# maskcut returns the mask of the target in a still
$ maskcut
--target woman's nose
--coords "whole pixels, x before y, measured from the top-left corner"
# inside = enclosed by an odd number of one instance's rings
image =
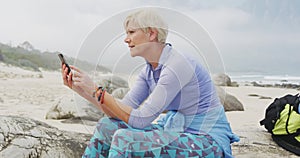
[[[129,43],[130,41],[130,40],[127,36],[124,40],[125,43]]]

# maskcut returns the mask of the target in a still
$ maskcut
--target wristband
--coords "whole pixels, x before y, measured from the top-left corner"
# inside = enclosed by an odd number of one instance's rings
[[[97,86],[97,89],[93,92],[92,96],[94,99],[98,90],[103,89],[100,85],[98,88]]]
[[[105,90],[101,93],[100,97],[101,95],[101,102],[99,103],[103,104],[104,102],[104,96],[106,91]]]

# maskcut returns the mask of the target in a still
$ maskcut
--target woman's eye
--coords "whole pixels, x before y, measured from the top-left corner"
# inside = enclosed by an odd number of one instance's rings
[[[130,34],[134,33],[134,31],[128,31],[129,35]]]

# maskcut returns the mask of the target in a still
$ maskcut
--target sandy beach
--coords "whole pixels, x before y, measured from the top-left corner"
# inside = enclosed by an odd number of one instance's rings
[[[84,133],[92,133],[94,128],[90,126],[77,124],[67,124],[61,123],[61,120],[57,120],[47,119],[45,117],[50,108],[55,104],[57,100],[63,97],[74,97],[74,93],[69,89],[63,85],[60,72],[48,72],[50,71],[35,72],[29,71],[14,67],[9,67],[2,64],[0,66],[0,115],[14,115],[18,116],[27,117],[41,121],[58,128],[62,130],[72,131]],[[42,74],[42,78],[38,77]]]
[[[245,86],[238,87],[225,87],[226,91],[231,94],[238,98],[242,103],[244,107],[245,111],[241,111],[225,112],[231,125],[232,129],[236,134],[240,136],[240,142],[233,144],[233,155],[236,157],[242,157],[247,158],[251,157],[255,158],[260,157],[270,157],[274,158],[285,157],[299,157],[291,153],[285,151],[272,141],[271,135],[269,134],[263,126],[260,126],[259,121],[263,119],[265,114],[265,110],[270,103],[277,97],[281,97],[287,94],[295,94],[299,93],[298,91],[293,89],[273,88]],[[253,96],[249,96],[249,94],[253,94],[258,95],[257,97]],[[260,99],[260,97],[271,98],[273,99]],[[279,147],[281,151],[277,151]]]
[[[85,125],[61,123],[61,120],[51,120],[45,119],[45,115],[53,105],[58,98],[65,97],[73,97],[73,92],[64,86],[63,86],[60,74],[59,72],[49,72],[45,71],[39,72],[33,72],[13,67],[9,67],[0,63],[0,115],[13,115],[32,118],[46,123],[62,130],[72,131],[84,133],[92,133],[94,127]],[[270,137],[262,138],[260,134],[266,134],[266,130],[259,125],[259,121],[264,117],[265,109],[276,97],[280,97],[286,94],[296,94],[298,91],[294,89],[270,88],[247,86],[240,86],[238,87],[224,87],[227,92],[238,98],[239,101],[243,104],[245,111],[227,112],[226,113],[233,131],[241,137],[241,141],[233,149],[233,154],[237,157],[276,157],[276,156],[257,151],[260,155],[258,156],[253,154],[253,150],[243,148],[243,151],[239,151],[239,146],[253,144],[251,145],[260,144],[267,145],[265,139],[270,139]],[[292,154],[287,157],[295,157]],[[260,97],[266,98],[268,99],[260,99]],[[251,96],[254,94],[258,96]]]

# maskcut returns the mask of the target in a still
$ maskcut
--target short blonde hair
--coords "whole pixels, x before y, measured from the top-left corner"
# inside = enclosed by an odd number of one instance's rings
[[[156,29],[158,32],[158,42],[165,43],[166,41],[167,36],[168,32],[168,27],[167,25],[161,16],[157,14],[154,10],[150,9],[141,9],[137,11],[132,13],[127,16],[124,22],[124,26],[126,30],[127,27],[129,22],[132,22],[134,26],[138,28],[144,30],[142,31],[147,32],[149,28],[154,29]]]

